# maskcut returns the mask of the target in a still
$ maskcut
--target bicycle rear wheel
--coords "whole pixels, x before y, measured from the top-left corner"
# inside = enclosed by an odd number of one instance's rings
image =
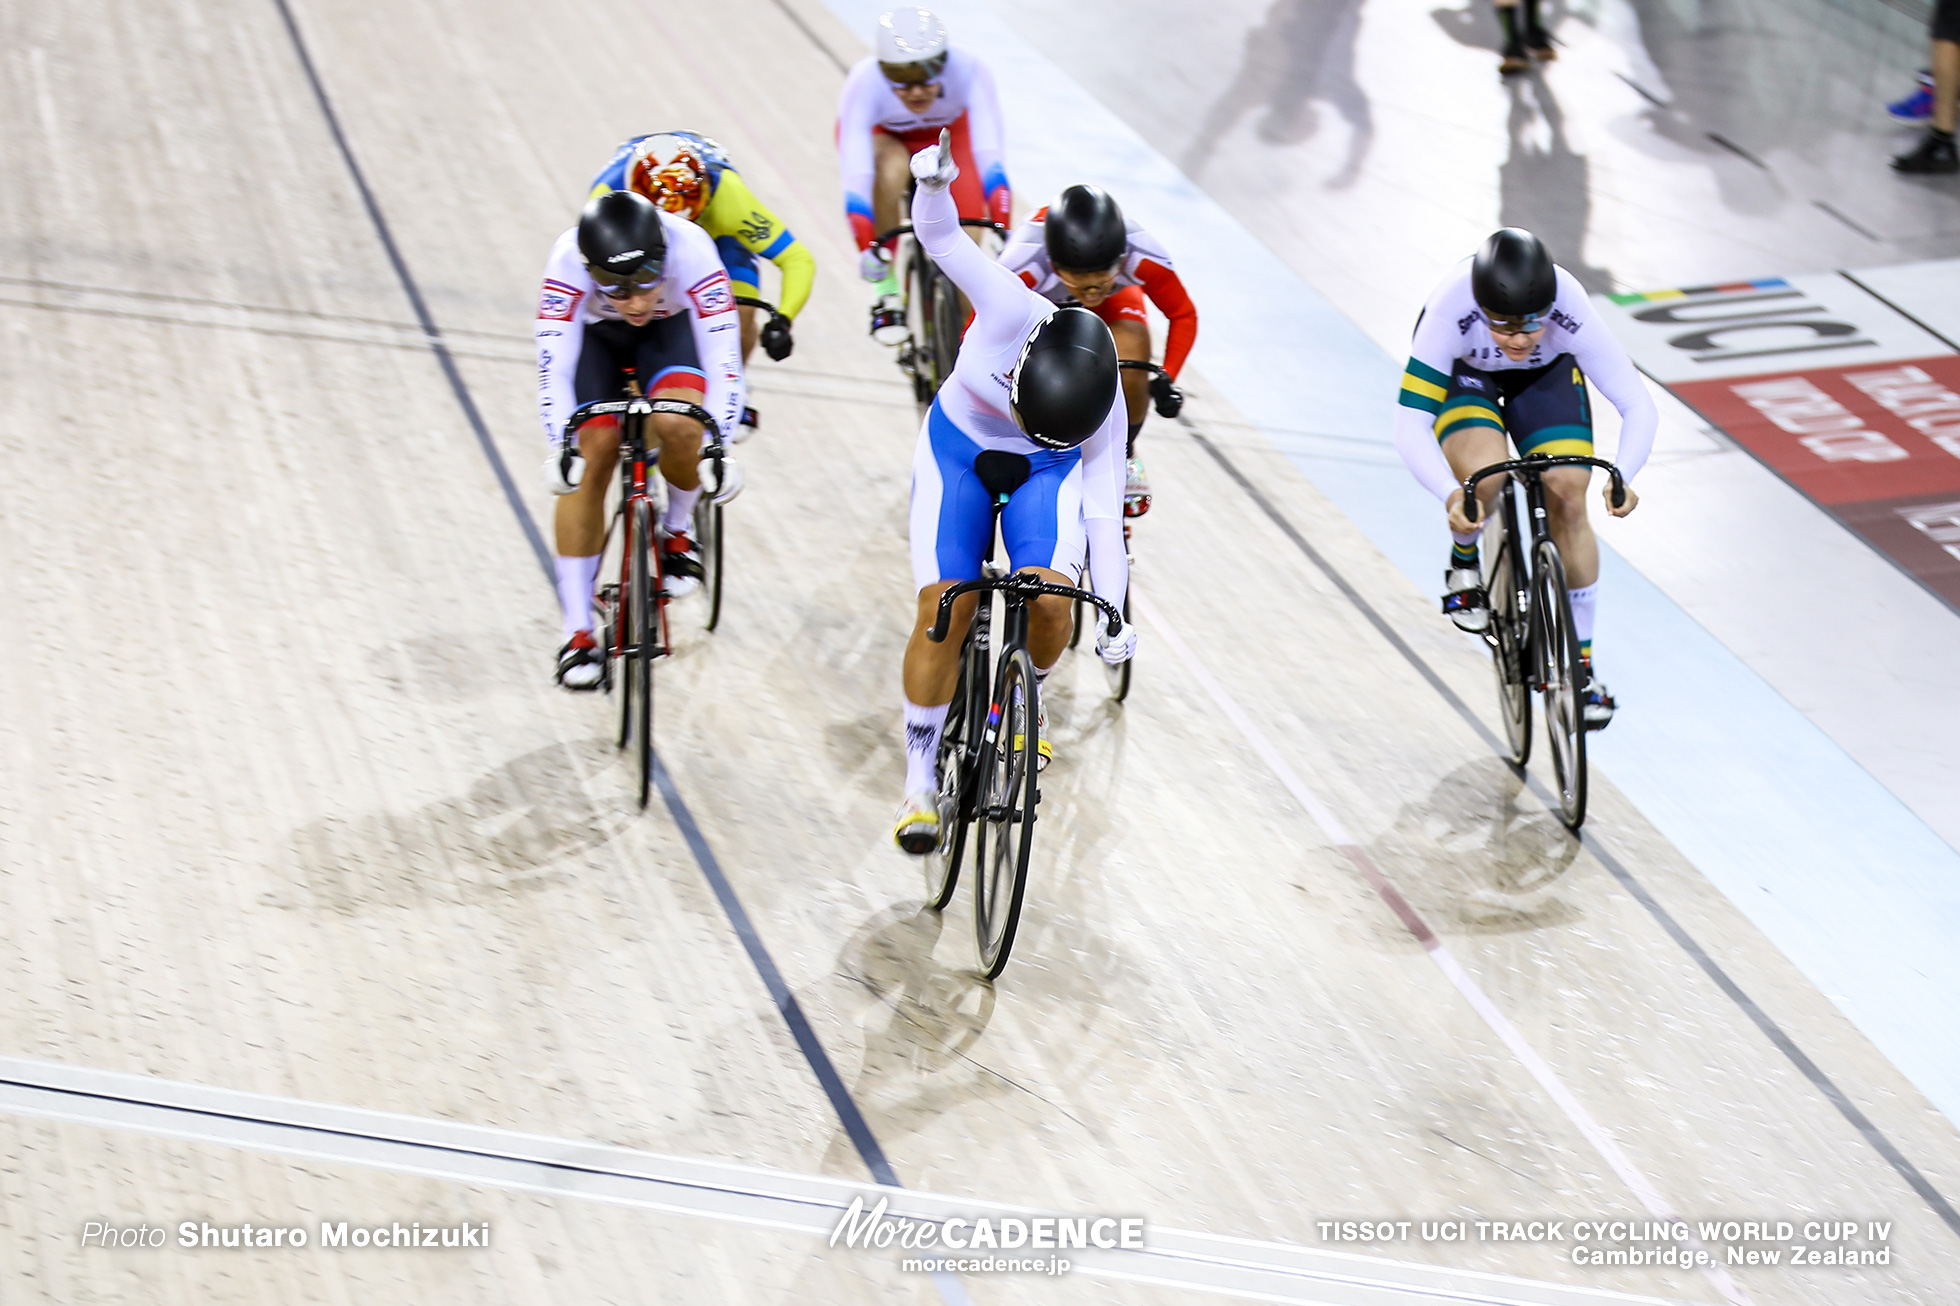
[[[976,798],[975,851],[975,925],[981,972],[989,981],[1002,973],[1011,952],[1024,897],[1037,803],[1038,691],[1032,659],[1025,648],[1015,647],[1001,660],[981,746]]]
[[[705,492],[696,503],[693,512],[692,533],[704,570],[703,586],[706,609],[705,628],[711,632],[717,629],[721,613],[725,536],[724,508],[712,500]]]
[[[651,501],[643,499],[633,501],[630,520],[627,636],[628,640],[627,685],[625,716],[634,740],[639,772],[637,796],[642,810],[648,802],[653,770],[652,720],[653,694],[652,669],[658,635],[657,595],[659,582],[653,568],[654,523]]]
[[[1491,529],[1486,555],[1491,561],[1484,581],[1490,607],[1490,625],[1485,637],[1491,648],[1501,714],[1513,765],[1521,767],[1528,761],[1532,744],[1528,646],[1529,604],[1526,594],[1526,578],[1521,574],[1515,503],[1509,486],[1504,487],[1495,506],[1500,512]]]
[[[938,748],[935,773],[938,781],[937,807],[941,829],[939,845],[924,861],[927,909],[940,911],[950,902],[957,884],[974,809],[974,751],[971,745],[977,721],[984,719],[985,704],[978,702],[974,686],[986,683],[986,670],[970,636],[962,649],[959,673]]]
[[[1575,832],[1584,820],[1587,797],[1586,739],[1578,642],[1573,625],[1562,560],[1552,540],[1540,541],[1534,559],[1533,591],[1538,632],[1541,637],[1545,678],[1541,688],[1549,743],[1563,822]]]

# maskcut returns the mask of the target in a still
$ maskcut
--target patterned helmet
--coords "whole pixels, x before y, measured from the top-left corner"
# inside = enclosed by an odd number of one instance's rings
[[[657,134],[642,140],[634,149],[625,169],[626,187],[645,196],[662,209],[691,221],[697,219],[709,199],[707,163],[699,146],[683,137],[671,134]]]

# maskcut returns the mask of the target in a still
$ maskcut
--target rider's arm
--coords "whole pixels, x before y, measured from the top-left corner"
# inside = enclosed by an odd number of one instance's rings
[[[1444,502],[1460,486],[1435,434],[1434,424],[1445,400],[1455,352],[1454,325],[1446,314],[1435,311],[1433,302],[1420,315],[1412,343],[1412,352],[1402,378],[1394,432],[1395,448],[1417,481]]]
[[[962,230],[950,187],[936,191],[922,184],[913,199],[912,216],[915,234],[924,250],[966,296],[975,313],[969,332],[978,333],[976,338],[989,346],[1004,343],[1010,334],[1027,332],[1031,291],[1019,277],[986,255]]]
[[[1126,592],[1128,565],[1122,518],[1127,411],[1119,396],[1096,434],[1082,445],[1082,507],[1094,592],[1120,610]]]
[[[732,236],[754,255],[773,261],[781,275],[778,311],[792,320],[807,301],[814,281],[816,263],[811,253],[775,215],[761,203],[734,169],[724,168],[712,200],[701,216],[701,225],[714,237]]]
[[[739,319],[728,278],[711,238],[701,228],[680,218],[668,222],[668,273],[688,301],[687,312],[700,366],[705,378],[704,406],[714,417],[724,437],[735,430],[741,416],[745,399],[745,383],[741,364]]]
[[[1572,337],[1571,352],[1581,371],[1617,409],[1623,421],[1615,461],[1625,481],[1631,482],[1650,455],[1658,424],[1658,410],[1652,396],[1622,344],[1610,333],[1605,322],[1591,312],[1590,301],[1578,281],[1563,269],[1558,269],[1559,285],[1558,306],[1582,324]]]
[[[976,57],[973,61],[967,107],[969,142],[992,220],[1005,225],[1011,221],[1012,207],[1011,193],[1004,167],[1004,122],[992,70]]]
[[[875,124],[874,95],[885,89],[875,61],[867,57],[852,69],[839,96],[837,146],[847,217],[859,250],[868,248],[876,235],[872,202],[875,165],[871,135]]]
[[[1130,275],[1140,283],[1151,300],[1168,320],[1163,367],[1173,380],[1177,377],[1196,339],[1198,322],[1197,313],[1169,258],[1149,235],[1139,229],[1131,232]]]
[[[557,442],[576,405],[575,377],[584,334],[583,311],[589,297],[596,292],[576,249],[576,228],[565,232],[553,246],[546,265],[534,330],[539,368],[538,399],[539,415],[548,441]]]

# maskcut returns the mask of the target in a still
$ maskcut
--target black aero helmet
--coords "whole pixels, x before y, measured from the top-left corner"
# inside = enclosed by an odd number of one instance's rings
[[[601,285],[630,282],[648,284],[658,279],[664,264],[666,241],[659,210],[651,201],[636,192],[615,190],[590,200],[580,215],[576,240],[589,271]]]
[[[1068,272],[1102,271],[1117,262],[1126,252],[1128,244],[1125,220],[1117,203],[1098,186],[1077,184],[1066,189],[1048,208],[1044,225],[1044,242],[1052,266]]]
[[[1476,253],[1471,276],[1473,296],[1478,306],[1492,316],[1507,318],[1529,318],[1544,314],[1553,305],[1557,291],[1555,265],[1541,240],[1523,228],[1508,227],[1495,232]]]
[[[1041,322],[1027,338],[1015,369],[1010,395],[1010,407],[1016,423],[1027,436],[1047,448],[1066,449],[1078,446],[1097,431],[1115,403],[1119,382],[1118,360],[1110,330],[1095,314],[1081,307],[1064,307]]]

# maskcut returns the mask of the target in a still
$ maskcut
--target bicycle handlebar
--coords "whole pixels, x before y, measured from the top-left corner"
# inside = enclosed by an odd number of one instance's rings
[[[991,230],[1005,238],[1012,233],[1007,226],[989,219],[962,218],[958,219],[961,226],[983,228]],[[873,240],[872,245],[882,245],[902,235],[914,233],[913,224],[906,223],[878,235]]]
[[[783,316],[774,305],[767,301],[762,299],[739,295],[734,297],[735,303],[739,306],[753,308],[766,312],[772,319]]]
[[[1615,464],[1599,458],[1576,455],[1552,455],[1534,454],[1515,460],[1490,465],[1474,473],[1463,482],[1465,494],[1465,515],[1473,522],[1478,521],[1482,511],[1475,494],[1476,484],[1486,477],[1511,473],[1524,473],[1535,478],[1551,467],[1587,465],[1607,470],[1611,478],[1612,504],[1616,508],[1624,505],[1626,499],[1625,484],[1620,471]]]
[[[940,643],[946,638],[952,604],[960,595],[988,590],[997,590],[1025,600],[1049,594],[1085,601],[1092,604],[1107,614],[1106,635],[1115,638],[1123,628],[1122,614],[1114,605],[1088,590],[1044,581],[1029,573],[1018,572],[1009,576],[961,582],[949,587],[940,597],[936,620],[926,635],[931,642]]]
[[[1120,369],[1145,371],[1154,376],[1169,376],[1164,368],[1146,360],[1128,359],[1120,359],[1118,365]]]
[[[700,424],[712,436],[704,451],[719,463],[725,452],[724,441],[715,418],[704,408],[692,402],[668,399],[649,399],[636,397],[629,399],[590,402],[579,406],[568,420],[562,439],[571,441],[583,425],[601,416],[648,416],[664,414],[691,418]]]

